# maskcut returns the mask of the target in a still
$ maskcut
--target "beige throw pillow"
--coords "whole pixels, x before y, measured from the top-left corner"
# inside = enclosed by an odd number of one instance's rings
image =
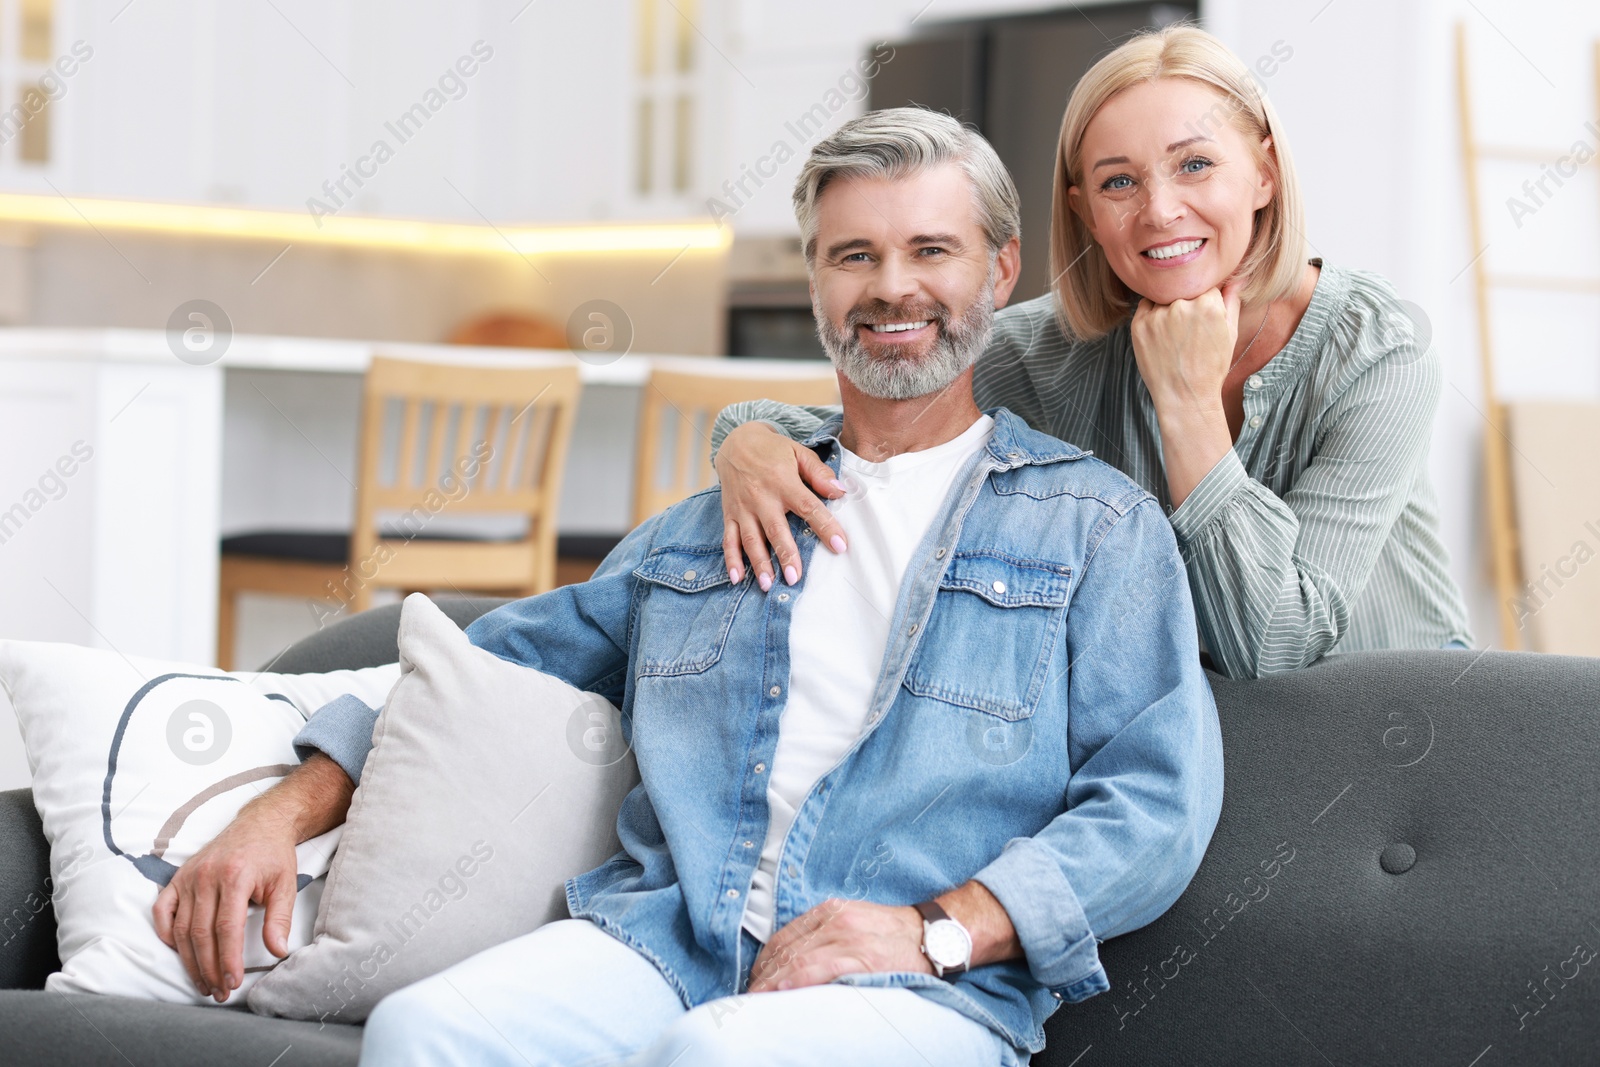
[[[621,801],[638,780],[633,754],[622,745],[619,713],[609,702],[543,673],[514,664],[477,647],[423,594],[405,600],[399,634],[401,675],[374,727],[373,744],[344,825],[344,835],[331,863],[311,943],[293,953],[252,988],[247,1003],[259,1014],[350,1022],[363,1021],[383,996],[481,951],[568,915],[563,881],[601,864],[620,849],[614,828]]]

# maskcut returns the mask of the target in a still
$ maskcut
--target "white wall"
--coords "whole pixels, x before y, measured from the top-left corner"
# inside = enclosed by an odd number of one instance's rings
[[[1316,251],[1334,262],[1380,271],[1430,315],[1447,377],[1433,438],[1432,467],[1454,570],[1467,592],[1479,644],[1499,643],[1495,596],[1489,580],[1481,454],[1485,404],[1480,379],[1471,246],[1456,97],[1455,22],[1466,22],[1479,143],[1567,150],[1578,140],[1600,149],[1586,123],[1597,118],[1593,48],[1600,31],[1600,7],[1583,0],[1545,0],[1530,21],[1529,5],[1508,0],[1438,0],[1400,4],[1385,0],[1210,0],[1203,9],[1209,27],[1247,59],[1286,41],[1295,53],[1266,84],[1289,136],[1308,205],[1308,235]],[[1498,390],[1503,398],[1600,399],[1600,297],[1503,291],[1493,301]],[[1505,201],[1541,169],[1532,163],[1493,163],[1480,171],[1489,228],[1485,261],[1497,272],[1600,277],[1600,191],[1593,166],[1568,182],[1518,228]]]

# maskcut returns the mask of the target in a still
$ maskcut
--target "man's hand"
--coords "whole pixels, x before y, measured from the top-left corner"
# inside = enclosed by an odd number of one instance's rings
[[[771,937],[753,964],[748,992],[789,989],[829,983],[845,973],[936,972],[922,951],[923,919],[914,906],[882,906],[861,901],[830,899],[802,914]],[[972,880],[934,899],[969,931],[973,944],[969,968],[1024,957],[1024,950],[1006,911],[990,890],[979,881]]]
[[[266,906],[263,939],[269,951],[281,958],[287,956],[287,941],[297,890],[296,842],[291,827],[280,817],[247,809],[219,835],[184,864],[158,896],[153,911],[158,936],[178,952],[189,975],[201,993],[222,1003],[239,984],[243,975],[243,937],[248,905],[258,903]]]
[[[243,936],[248,905],[255,903],[265,906],[263,941],[268,950],[281,959],[288,954],[288,937],[297,890],[296,844],[329,831],[344,820],[355,787],[343,769],[325,754],[315,753],[274,787],[246,805],[228,827],[184,864],[158,896],[152,912],[158,936],[179,953],[186,970],[200,992],[223,1003],[243,978]]]
[[[921,950],[923,923],[920,913],[912,906],[890,906],[832,898],[808,910],[773,935],[762,950],[752,968],[749,992],[784,990],[824,984],[849,973],[921,972],[933,974],[933,968]]]

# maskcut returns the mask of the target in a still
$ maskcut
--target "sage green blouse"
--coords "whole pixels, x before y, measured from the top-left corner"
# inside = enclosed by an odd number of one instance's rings
[[[1450,575],[1427,465],[1430,432],[1442,385],[1440,362],[1387,280],[1370,272],[1322,266],[1309,306],[1286,346],[1245,383],[1243,428],[1234,447],[1175,510],[1166,486],[1156,409],[1136,366],[1128,322],[1092,342],[1064,337],[1049,295],[999,310],[990,344],[975,367],[974,390],[979,408],[1005,406],[1042,431],[1091,451],[1151,492],[1166,508],[1186,562],[1201,638],[1221,672],[1236,678],[1303,667],[1326,653],[1389,648],[1434,648],[1471,639],[1461,593]],[[754,418],[772,421],[797,440],[809,435],[830,410],[756,401],[732,405],[719,415],[712,434],[714,451],[733,427]]]

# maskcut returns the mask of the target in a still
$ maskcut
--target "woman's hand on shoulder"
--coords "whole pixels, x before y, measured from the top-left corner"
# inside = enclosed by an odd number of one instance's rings
[[[1194,298],[1160,306],[1142,298],[1131,321],[1131,337],[1140,374],[1158,407],[1171,403],[1207,402],[1220,405],[1222,384],[1231,367],[1238,330],[1239,310],[1238,283],[1232,280],[1219,288],[1214,288]]]
[[[786,515],[792,512],[805,521],[823,544],[840,553],[847,548],[843,530],[823,501],[845,495],[833,472],[814,452],[761,422],[749,422],[734,429],[727,436],[715,460],[724,511],[724,556],[730,579],[736,583],[743,579],[746,557],[763,591],[775,583],[771,557],[775,552],[786,583],[797,583],[802,571],[799,551],[790,533]]]

